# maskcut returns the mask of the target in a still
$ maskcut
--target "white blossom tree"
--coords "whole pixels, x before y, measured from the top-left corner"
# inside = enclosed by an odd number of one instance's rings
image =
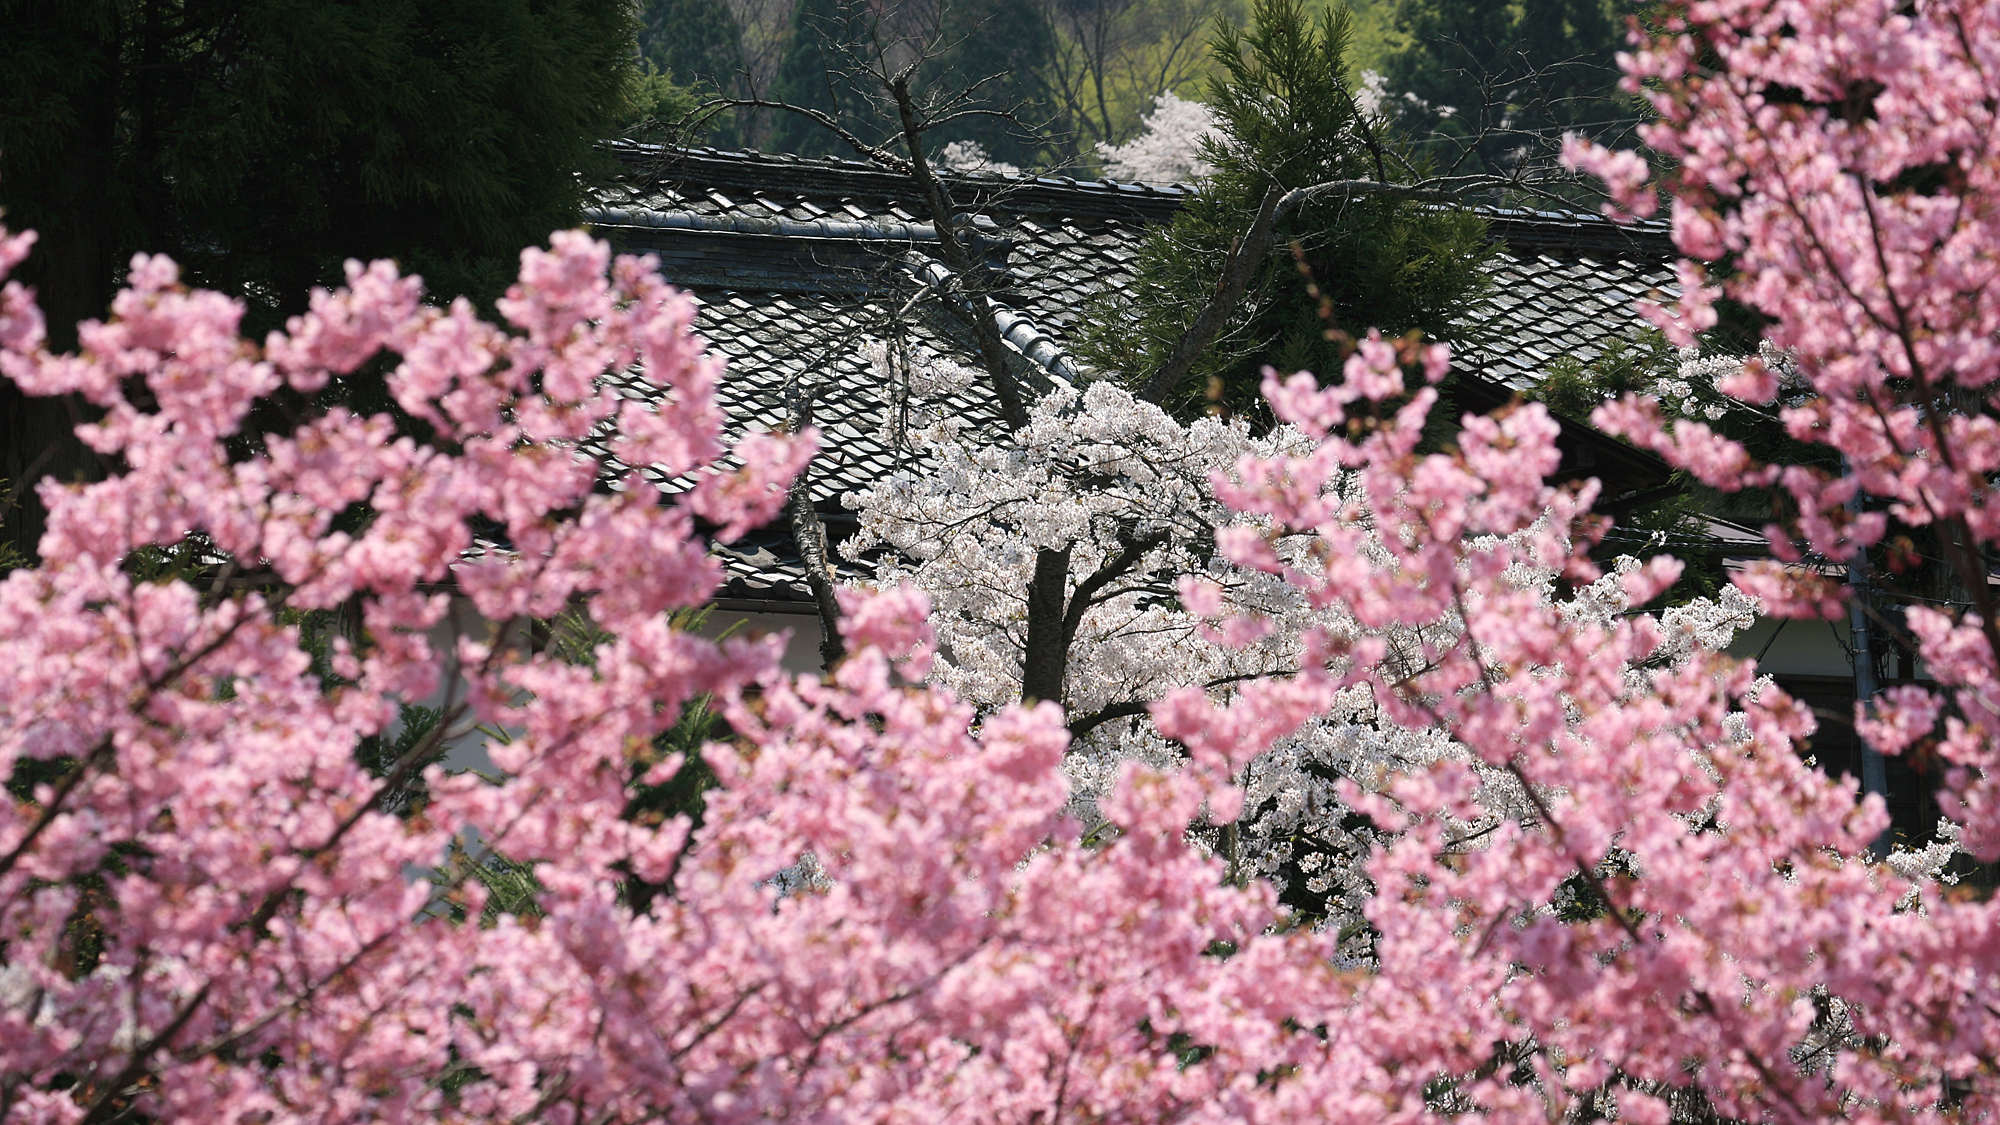
[[[1265,540],[1273,556],[1303,571],[1324,542],[1310,535],[1275,535],[1268,524],[1231,508],[1219,491],[1240,461],[1296,454],[1311,443],[1289,425],[1254,435],[1243,420],[1208,416],[1185,424],[1109,382],[1060,387],[1033,405],[1028,425],[1000,440],[975,434],[939,404],[978,378],[978,372],[931,353],[900,352],[878,342],[867,349],[883,381],[909,392],[888,438],[915,452],[918,463],[849,498],[861,521],[846,553],[874,563],[878,582],[915,586],[930,596],[940,656],[929,678],[986,713],[1028,697],[1062,703],[1073,739],[1064,766],[1073,786],[1072,809],[1087,826],[1127,759],[1170,769],[1183,752],[1155,728],[1146,703],[1194,686],[1223,701],[1245,684],[1297,674],[1309,634],[1382,641],[1390,665],[1411,676],[1458,639],[1451,621],[1421,629],[1359,619],[1343,605],[1315,608],[1296,581],[1227,562],[1218,546]],[[1244,817],[1203,832],[1239,878],[1268,877],[1298,916],[1348,932],[1343,956],[1365,958],[1370,944],[1360,911],[1373,888],[1360,869],[1379,830],[1337,794],[1342,781],[1378,791],[1394,776],[1467,755],[1440,731],[1385,722],[1367,688],[1354,688],[1307,726],[1277,741],[1243,771]],[[1647,668],[1626,669],[1636,686],[1654,667],[1721,650],[1754,619],[1755,603],[1732,588],[1664,611],[1659,622],[1666,641]],[[1603,624],[1631,612],[1623,580],[1639,563],[1625,558],[1607,576],[1559,600],[1555,572],[1515,567],[1508,580],[1572,616]],[[1058,679],[1037,685],[1030,634],[1040,561],[1053,557],[1064,563]],[[1484,776],[1480,815],[1461,824],[1460,845],[1475,848],[1494,823],[1527,810],[1516,781],[1477,766]],[[1351,522],[1371,519],[1357,492],[1346,498]]]
[[[1200,101],[1185,99],[1170,90],[1154,98],[1154,110],[1143,118],[1141,131],[1122,144],[1097,143],[1097,151],[1107,175],[1113,179],[1164,183],[1197,181],[1213,174],[1216,167],[1202,156],[1204,143],[1221,137],[1212,110]]]

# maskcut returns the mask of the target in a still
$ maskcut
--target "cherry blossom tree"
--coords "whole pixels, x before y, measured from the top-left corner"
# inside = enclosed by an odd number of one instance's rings
[[[55,518],[39,566],[6,579],[4,749],[24,799],[5,808],[0,1083],[8,1115],[26,1120],[623,1120],[870,1115],[1036,1120],[1074,1112],[1155,1120],[1283,1112],[1256,1075],[1329,1062],[1312,1022],[1353,1002],[1332,938],[1281,929],[1270,888],[1239,884],[1186,831],[1196,816],[1233,820],[1243,766],[1344,688],[1323,650],[1294,679],[1267,681],[1203,740],[1183,728],[1210,706],[1201,695],[1171,699],[1160,721],[1192,754],[1171,771],[1126,764],[1099,804],[1110,834],[1086,845],[1065,810],[1063,716],[1052,704],[976,714],[946,692],[916,686],[933,659],[925,599],[911,592],[844,596],[850,654],[826,681],[780,677],[770,642],[717,645],[672,629],[669,613],[711,594],[720,576],[692,530],[697,516],[726,537],[773,515],[810,442],[754,433],[725,449],[711,391],[718,372],[686,330],[691,309],[639,263],[569,234],[530,254],[503,310],[512,332],[420,304],[416,282],[370,266],[258,348],[235,337],[238,304],[178,287],[169,262],[140,258],[109,322],[82,326],[80,355],[48,355],[28,293],[10,285],[0,330],[7,373],[31,391],[85,394],[105,415],[82,435],[127,468],[97,485],[42,484]],[[695,693],[715,693],[740,742],[703,751],[721,783],[702,826],[646,813],[638,797],[684,765],[655,744]],[[402,407],[434,427],[430,445],[314,401],[333,374],[379,361]],[[575,444],[615,419],[614,455],[696,475],[693,490],[665,505],[635,480],[604,496]],[[513,732],[488,746],[494,776],[428,774],[420,808],[387,805],[432,746],[477,724]],[[505,623],[581,603],[608,638],[583,665],[523,645]],[[356,744],[444,684],[445,720],[378,777],[360,767]],[[220,564],[204,581],[137,578],[119,564],[137,549],[198,533]],[[533,873],[532,905],[491,912],[468,836]],[[244,457],[225,446],[259,399],[289,390],[298,421]],[[351,604],[362,626],[315,662],[293,615]],[[658,388],[651,404],[603,393],[596,376],[632,368]],[[472,540],[474,515],[505,527],[505,550]],[[358,530],[335,530],[334,518],[359,503],[370,513]],[[465,613],[487,627],[446,629]]]
[[[1052,705],[974,717],[946,694],[909,687],[931,659],[921,596],[844,594],[850,655],[827,681],[784,679],[772,640],[717,644],[673,629],[670,612],[709,597],[721,579],[693,521],[726,538],[773,517],[811,439],[753,433],[726,447],[712,393],[719,369],[687,331],[692,307],[640,263],[569,234],[526,255],[501,328],[420,304],[417,283],[378,263],[258,347],[236,337],[239,304],[178,287],[170,262],[140,258],[109,322],[83,325],[81,354],[48,355],[29,293],[10,284],[0,325],[6,372],[33,393],[80,392],[105,412],[83,435],[127,469],[98,485],[42,485],[55,517],[39,566],[1,583],[5,771],[29,789],[0,813],[0,904],[8,936],[0,969],[0,1108],[8,1120],[730,1120],[876,1113],[929,1119],[1054,1118],[1079,1105],[1162,1120],[1213,1101],[1237,1069],[1177,1073],[1187,1038],[1219,1039],[1248,980],[1213,990],[1216,943],[1249,945],[1273,920],[1268,890],[1227,886],[1183,831],[1202,792],[1193,776],[1139,779],[1107,807],[1126,835],[1115,848],[1079,847],[1058,765],[1067,739]],[[702,827],[646,813],[642,795],[683,767],[655,743],[696,693],[714,693],[741,741],[704,751],[721,784]],[[435,442],[396,437],[387,420],[312,407],[331,376],[372,361]],[[488,744],[493,776],[427,774],[422,806],[393,812],[385,803],[432,747],[480,725],[512,733]],[[634,480],[605,496],[576,443],[615,421],[614,455],[695,475],[696,485],[668,504]],[[523,644],[508,623],[581,604],[608,639],[581,665]],[[360,768],[356,744],[443,686],[445,719],[380,777]],[[201,580],[138,580],[119,565],[137,548],[203,534],[219,567]],[[496,914],[470,868],[496,852],[533,873],[532,904]],[[225,447],[259,399],[277,394],[299,411],[294,427],[233,458]],[[362,626],[315,662],[295,615],[352,606]],[[650,404],[603,391],[598,375],[631,369],[655,387]],[[505,550],[472,540],[474,515],[504,527]],[[360,530],[334,530],[335,517],[365,503]],[[26,254],[32,235],[5,240],[5,266]]]
[[[1793,508],[1769,533],[1778,560],[1738,579],[1775,611],[1812,617],[1838,611],[1844,591],[1821,570],[1788,567],[1804,546],[1836,561],[1866,561],[1892,518],[1936,533],[1937,551],[1962,573],[1963,603],[1908,610],[1909,630],[1936,685],[1893,688],[1861,715],[1863,733],[1881,751],[1936,755],[1950,765],[1942,798],[1975,856],[1992,857],[1990,710],[1983,687],[1994,674],[1986,510],[1992,422],[1981,416],[1994,374],[1994,162],[1990,153],[2000,8],[1988,2],[1668,4],[1630,66],[1660,114],[1645,140],[1678,164],[1668,178],[1686,298],[1655,316],[1677,345],[1714,323],[1713,300],[1724,291],[1769,318],[1768,340],[1792,358],[1815,394],[1780,412],[1789,436],[1838,451],[1848,472],[1763,464],[1695,418],[1662,427],[1656,404],[1633,398],[1599,411],[1598,422],[1661,450],[1713,486],[1779,485]],[[1852,858],[1884,822],[1878,802],[1853,803],[1769,748],[1784,729],[1804,729],[1781,699],[1759,697],[1745,714],[1749,741],[1706,754],[1699,773],[1659,760],[1624,793],[1578,784],[1580,767],[1611,773],[1648,757],[1649,709],[1695,723],[1685,698],[1662,684],[1652,698],[1596,714],[1574,694],[1568,738],[1598,727],[1619,756],[1589,768],[1536,738],[1514,761],[1550,802],[1538,843],[1569,854],[1605,913],[1588,925],[1534,935],[1536,924],[1491,931],[1519,959],[1508,987],[1492,991],[1555,1060],[1580,1059],[1561,1084],[1611,1075],[1727,1114],[1790,1120],[1990,1113],[1993,1023],[1982,995],[1991,903],[1926,895],[1919,910],[1895,910],[1899,881]],[[1509,844],[1444,877],[1426,870],[1424,895],[1465,907],[1459,945],[1534,897],[1516,878],[1539,861]],[[1608,179],[1622,207],[1643,213],[1656,205],[1643,160],[1577,143],[1572,156]],[[1743,402],[1769,404],[1782,389],[1774,363],[1751,360],[1723,388]],[[1631,800],[1647,791],[1682,817],[1676,829]],[[1702,888],[1707,900],[1651,898],[1670,884]],[[1727,780],[1701,804],[1685,804],[1719,774]],[[1734,273],[1712,280],[1703,264],[1728,258]],[[1651,1015],[1630,1003],[1643,995],[1665,1002]],[[1409,903],[1384,894],[1376,908],[1400,913]]]
[[[127,468],[97,485],[42,484],[54,518],[41,565],[5,580],[5,764],[27,793],[5,809],[0,1081],[8,1115],[26,1120],[448,1120],[835,1117],[1052,1120],[1070,1112],[1156,1120],[1290,1113],[1309,1082],[1408,1084],[1310,1030],[1361,1002],[1369,976],[1335,973],[1336,937],[1284,928],[1268,885],[1239,885],[1186,830],[1197,817],[1233,820],[1247,762],[1382,667],[1333,629],[1308,630],[1299,675],[1254,683],[1221,711],[1200,692],[1169,696],[1155,720],[1190,751],[1174,770],[1127,763],[1098,803],[1109,832],[1087,845],[1065,813],[1063,717],[1052,704],[986,713],[922,686],[934,647],[920,594],[845,595],[850,654],[826,681],[780,677],[770,642],[717,645],[673,630],[668,612],[706,598],[720,577],[692,529],[698,516],[725,538],[773,515],[810,442],[754,433],[725,449],[711,391],[718,372],[686,330],[691,308],[638,263],[571,234],[528,255],[503,310],[511,332],[420,303],[416,282],[370,266],[258,348],[235,336],[238,304],[178,287],[169,262],[139,258],[108,323],[83,325],[81,354],[48,355],[28,293],[5,289],[5,370],[29,391],[84,394],[105,412],[82,436]],[[356,744],[445,684],[443,739],[482,724],[513,733],[489,745],[493,777],[428,772],[420,808],[385,805],[430,747],[421,741],[378,777],[357,763]],[[721,783],[699,831],[634,799],[682,767],[654,743],[693,694],[715,693],[739,741],[703,751]],[[1509,480],[1530,495],[1459,530],[1492,530],[1509,559],[1552,550],[1536,465],[1553,431],[1512,424],[1532,456]],[[402,406],[436,431],[429,445],[314,401],[330,377],[378,361]],[[605,496],[575,444],[615,419],[614,454],[698,477],[693,490],[664,505],[635,480]],[[581,603],[608,638],[584,665],[521,644],[506,623]],[[202,581],[136,578],[119,564],[137,548],[203,534],[220,567]],[[1264,485],[1338,463],[1326,445],[1243,460],[1234,501],[1255,511]],[[494,913],[477,878],[471,834],[533,875],[532,906]],[[1350,504],[1311,485],[1264,506],[1271,525],[1316,535],[1377,535],[1354,520],[1316,529],[1294,505]],[[288,391],[298,420],[245,455],[226,445],[258,399]],[[293,615],[351,604],[362,626],[314,662]],[[1394,521],[1361,570],[1416,581]],[[632,368],[658,388],[651,404],[603,393],[596,376]],[[1389,387],[1397,358],[1376,344],[1349,382]],[[1271,570],[1255,532],[1218,537],[1240,567]],[[1319,421],[1296,386],[1279,406],[1310,434]],[[506,549],[473,542],[475,514],[505,527]],[[359,503],[370,513],[357,529],[335,530],[334,518]]]
[[[1193,182],[1213,174],[1215,167],[1204,158],[1204,144],[1221,142],[1214,113],[1206,105],[1167,91],[1154,98],[1154,110],[1143,117],[1139,133],[1122,144],[1097,143],[1097,153],[1107,175],[1115,179],[1160,183]]]
[[[1810,714],[1670,621],[1601,608],[1645,605],[1676,578],[1672,559],[1606,575],[1592,562],[1595,486],[1553,488],[1555,422],[1536,404],[1463,419],[1451,449],[1419,448],[1445,358],[1369,338],[1336,374],[1266,379],[1272,414],[1304,440],[1245,451],[1209,485],[1232,517],[1213,536],[1230,567],[1281,581],[1308,610],[1294,674],[1167,693],[1149,718],[1183,753],[1174,769],[1126,760],[1097,803],[1107,826],[1087,839],[1066,815],[1064,717],[1052,702],[980,711],[924,680],[939,656],[927,598],[911,590],[843,594],[849,655],[823,679],[780,676],[769,642],[710,643],[669,624],[718,582],[697,525],[724,539],[774,515],[810,438],[754,434],[726,444],[687,305],[638,262],[567,234],[527,255],[498,327],[420,303],[417,283],[377,264],[260,345],[238,338],[239,305],[178,287],[169,262],[138,258],[108,322],[82,326],[79,354],[49,355],[29,292],[0,288],[0,371],[33,394],[79,393],[102,412],[82,436],[124,468],[95,485],[41,484],[52,515],[40,565],[0,581],[0,759],[15,794],[0,817],[0,1115],[11,1121],[891,1121],[1404,1122],[1475,1112],[1502,1120],[1966,1120],[1995,1111],[1994,902],[1919,885],[1867,853],[1887,814],[1803,760]],[[1993,108],[2000,6],[1990,0],[1671,3],[1632,63],[1663,114],[1648,142],[1682,162],[1670,185],[1683,251],[1736,264],[1727,286],[1760,311],[1820,397],[1786,411],[1793,435],[1843,452],[1846,477],[1765,468],[1691,418],[1663,431],[1636,400],[1598,416],[1715,481],[1770,480],[1797,508],[1772,540],[1860,558],[1894,514],[1962,561],[1975,605],[1908,615],[1936,687],[1895,688],[1862,722],[1878,747],[1952,762],[1947,798],[1975,855],[2000,851],[1993,787],[1994,620],[1983,605],[1995,428],[1981,412],[1995,369]],[[1337,795],[1385,831],[1367,859],[1374,961],[1343,965],[1338,935],[1291,924],[1265,883],[1240,884],[1186,829],[1239,817],[1250,763],[1355,695],[1396,728],[1440,731],[1460,752]],[[513,733],[492,745],[493,776],[428,774],[421,807],[383,807],[428,747],[372,776],[354,752],[408,703],[450,684],[440,739],[481,723]],[[700,828],[634,799],[682,768],[654,739],[694,695],[713,692],[735,734],[701,752],[721,782]],[[380,363],[402,408],[432,426],[426,443],[318,402],[329,378]],[[582,664],[522,643],[504,623],[580,605],[609,638]],[[666,499],[634,479],[605,494],[579,444],[612,425],[619,462],[665,466],[698,482]],[[1783,612],[1830,612],[1841,594],[1823,575],[1770,566],[1738,583]],[[1175,592],[1227,644],[1266,636],[1265,613],[1198,581]],[[134,551],[202,535],[217,566],[199,581],[135,574]],[[532,906],[488,912],[474,841],[533,873]],[[314,661],[295,615],[337,605],[359,624]],[[1464,846],[1490,777],[1512,778],[1524,807]],[[1640,208],[1645,174],[1627,156],[1578,149]],[[1699,329],[1710,290],[1688,264],[1689,296],[1665,324]],[[1751,362],[1724,387],[1752,402],[1774,393],[1766,365]],[[607,393],[598,377],[633,370],[656,388],[643,404]],[[472,517],[505,528],[505,549],[474,544]],[[1415,667],[1391,659],[1396,635],[1423,638]],[[30,238],[0,236],[0,270],[19,263]]]
[[[1225,506],[1214,487],[1242,458],[1305,454],[1314,443],[1291,425],[1254,437],[1244,420],[1207,416],[1185,425],[1108,381],[1061,388],[1036,403],[1028,426],[998,441],[971,433],[943,402],[979,376],[939,355],[898,356],[880,345],[869,350],[885,382],[909,388],[890,438],[919,459],[847,500],[859,513],[860,531],[842,547],[856,561],[873,560],[880,584],[910,584],[930,596],[941,654],[930,680],[986,712],[1022,698],[1033,670],[1028,636],[1038,559],[1057,553],[1077,579],[1067,602],[1059,677],[1027,694],[1063,703],[1072,743],[1065,762],[1074,812],[1089,826],[1127,758],[1173,769],[1183,754],[1149,719],[1150,702],[1192,685],[1223,699],[1239,684],[1298,672],[1303,634],[1314,628],[1357,637],[1364,630],[1344,602],[1313,606],[1301,589],[1273,575],[1237,566],[1217,552],[1218,537],[1243,529],[1275,535],[1270,520]],[[1359,870],[1378,831],[1356,818],[1335,790],[1343,778],[1378,789],[1388,775],[1464,754],[1435,726],[1406,727],[1384,720],[1367,692],[1352,692],[1247,766],[1244,823],[1208,826],[1207,837],[1239,874],[1268,876],[1298,915],[1350,932],[1355,959],[1368,947],[1362,905],[1373,888]],[[1674,646],[1654,660],[1673,663],[1699,651],[1720,652],[1753,618],[1755,603],[1730,587],[1719,600],[1696,599],[1667,611],[1663,625]],[[1415,670],[1457,630],[1455,618],[1417,627],[1378,630],[1393,668]],[[1566,612],[1604,621],[1631,610],[1614,575],[1544,613]],[[1497,817],[1526,810],[1512,779],[1488,771],[1479,822],[1465,826],[1471,840]],[[1311,534],[1276,535],[1279,556],[1297,563],[1322,542]],[[1553,594],[1553,571],[1522,570],[1509,579]],[[1200,613],[1182,606],[1183,590],[1214,601]]]

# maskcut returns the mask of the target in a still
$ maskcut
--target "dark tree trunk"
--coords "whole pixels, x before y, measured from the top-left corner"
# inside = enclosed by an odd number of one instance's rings
[[[1028,612],[1027,635],[1023,659],[1022,696],[1024,703],[1046,700],[1061,704],[1065,702],[1064,687],[1070,638],[1067,623],[1067,585],[1070,569],[1070,547],[1059,551],[1045,548],[1037,552],[1035,572],[1028,591]]]
[[[823,669],[830,671],[845,655],[843,640],[839,632],[841,613],[835,592],[838,582],[824,525],[813,506],[807,485],[809,466],[799,473],[792,486],[785,511],[795,548],[799,551],[809,589],[813,597],[822,635],[819,650]]]

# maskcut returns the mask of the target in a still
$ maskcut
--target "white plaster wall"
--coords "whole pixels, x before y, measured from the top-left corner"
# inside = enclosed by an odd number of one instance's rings
[[[1843,619],[1835,622],[1760,618],[1752,628],[1738,634],[1727,653],[1742,658],[1758,658],[1760,670],[1769,674],[1851,677],[1854,669],[1848,653],[1849,624]]]
[[[720,637],[726,634],[744,636],[785,635],[786,641],[781,663],[784,670],[797,674],[817,674],[823,671],[818,648],[822,637],[817,614],[812,612],[756,612],[713,607],[709,612],[699,632],[708,637]]]

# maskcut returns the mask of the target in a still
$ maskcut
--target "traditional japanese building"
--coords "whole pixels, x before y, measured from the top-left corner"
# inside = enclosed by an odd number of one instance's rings
[[[629,174],[588,213],[592,227],[622,250],[655,254],[666,277],[700,299],[698,329],[729,364],[721,395],[735,427],[780,429],[805,400],[825,444],[810,473],[815,508],[835,542],[856,523],[840,497],[898,469],[922,470],[915,457],[893,439],[903,395],[869,361],[868,346],[894,335],[921,351],[977,362],[973,335],[955,312],[926,205],[910,178],[865,162],[631,145],[619,149]],[[1458,402],[1467,409],[1492,409],[1533,388],[1558,358],[1587,364],[1644,329],[1635,302],[1676,296],[1672,245],[1662,222],[1621,225],[1590,214],[1490,209],[1484,213],[1496,247],[1488,290],[1467,310],[1453,344]],[[1187,203],[1192,187],[987,173],[947,178],[963,241],[979,255],[981,277],[1019,382],[1034,389],[1093,376],[1068,349],[1093,294],[1131,284],[1143,236]],[[1845,624],[1764,621],[1740,637],[1735,651],[1753,657],[1823,716],[1814,750],[1834,772],[1859,772],[1860,745],[1850,722],[1855,677]],[[718,614],[759,628],[792,630],[791,664],[816,668],[819,623],[790,532],[781,522],[722,550],[731,574]],[[1680,488],[1667,465],[1576,420],[1563,419],[1561,479],[1598,477],[1613,515]],[[1609,550],[1666,547],[1724,567],[1767,552],[1760,532],[1719,520],[1668,545],[1613,536]],[[1929,825],[1936,816],[1926,785],[1901,761],[1891,761],[1890,796],[1900,830]],[[976,431],[1004,432],[991,393],[977,381],[949,398],[950,408]]]

